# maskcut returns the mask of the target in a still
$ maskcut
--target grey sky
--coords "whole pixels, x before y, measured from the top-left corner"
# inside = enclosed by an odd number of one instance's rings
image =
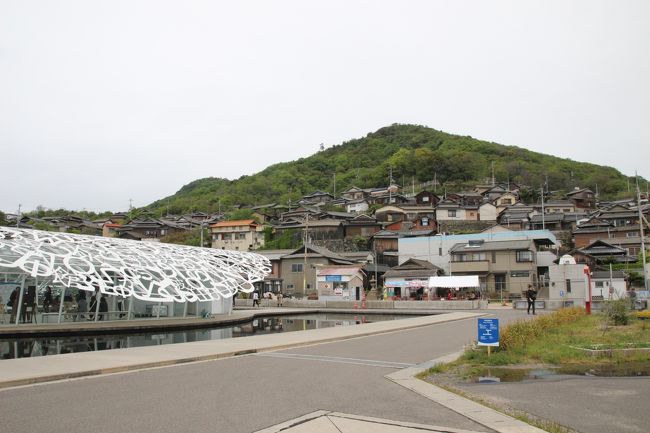
[[[14,213],[18,206],[99,210],[126,210],[130,197],[137,207],[171,194],[192,180],[210,176],[232,178],[257,172],[271,164],[314,154],[321,142],[328,147],[396,122],[422,124],[438,129],[578,160],[613,166],[628,174],[650,175],[650,1],[303,1],[49,1],[3,0],[0,4],[0,156],[1,162],[0,209]]]

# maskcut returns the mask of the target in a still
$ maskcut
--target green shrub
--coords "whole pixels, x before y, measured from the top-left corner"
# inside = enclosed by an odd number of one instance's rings
[[[628,299],[620,299],[619,300],[607,301],[604,303],[603,310],[608,322],[615,325],[627,325],[629,322],[629,314]]]

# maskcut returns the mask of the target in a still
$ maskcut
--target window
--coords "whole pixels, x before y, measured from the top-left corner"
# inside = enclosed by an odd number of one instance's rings
[[[430,198],[427,196],[423,196],[422,198],[422,202],[426,203],[427,201],[428,203]]]
[[[571,281],[572,280],[568,279],[566,281],[566,291],[567,293],[571,293]]]
[[[516,251],[516,261],[519,262],[532,262],[533,260],[533,255],[531,251],[523,250],[519,251]]]
[[[294,287],[294,285],[292,284],[287,284],[286,288],[289,289],[293,289]]]
[[[492,251],[491,256],[492,256],[491,259],[492,263],[496,263],[496,251]]]
[[[639,237],[639,232],[627,232],[626,235],[626,237]]]
[[[246,238],[246,233],[236,233],[236,240],[245,240]]]
[[[291,272],[295,273],[299,273],[303,272],[303,264],[292,264],[291,267]]]
[[[425,217],[421,219],[422,226],[428,226],[429,224],[429,218]]]
[[[474,261],[485,261],[486,259],[486,254],[485,252],[482,252],[478,253],[474,253],[472,259]]]
[[[455,254],[452,256],[454,262],[463,262],[468,261],[468,258],[467,254]]]
[[[439,251],[438,252],[439,256],[442,256],[442,249],[443,248],[439,247]]]
[[[598,288],[603,288],[604,286],[604,282],[602,281],[595,281],[595,287]]]
[[[448,210],[447,213],[448,213],[448,217],[456,217],[457,215],[457,211],[455,210]]]
[[[503,204],[508,205],[512,204],[512,199],[508,198],[506,199],[502,199],[501,204],[503,205],[505,205]]]

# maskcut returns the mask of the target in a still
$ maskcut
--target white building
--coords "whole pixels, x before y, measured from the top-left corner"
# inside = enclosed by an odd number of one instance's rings
[[[610,273],[609,271],[594,271],[592,274],[592,296],[605,300],[612,299],[612,300],[625,298],[627,290],[624,273],[621,271],[614,271]]]

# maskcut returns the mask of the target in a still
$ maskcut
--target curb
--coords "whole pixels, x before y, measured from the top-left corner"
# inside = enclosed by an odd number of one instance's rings
[[[545,431],[466,398],[414,377],[416,375],[436,365],[452,362],[460,357],[464,351],[458,351],[433,360],[386,375],[385,378],[455,412],[499,433],[546,433]]]

